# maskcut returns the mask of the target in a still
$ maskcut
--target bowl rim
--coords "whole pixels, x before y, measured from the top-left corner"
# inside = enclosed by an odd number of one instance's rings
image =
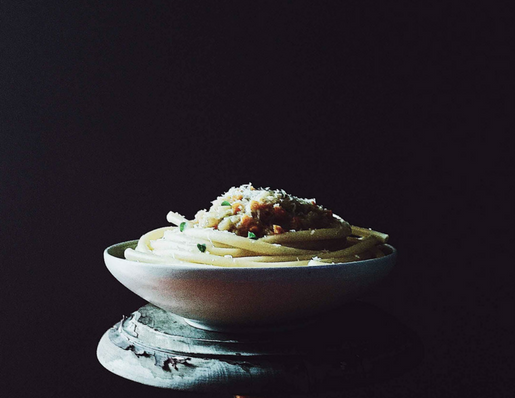
[[[135,247],[139,239],[136,239],[113,244],[104,249],[104,259],[110,258],[140,266],[144,268],[162,268],[180,270],[224,270],[227,272],[239,272],[251,270],[256,270],[261,273],[265,268],[267,271],[278,270],[293,269],[298,270],[302,269],[312,271],[315,269],[325,270],[326,269],[340,268],[346,266],[358,266],[364,264],[370,264],[375,262],[380,263],[386,261],[394,260],[397,255],[397,250],[392,246],[386,243],[385,246],[391,251],[383,257],[361,260],[343,263],[338,263],[323,265],[294,267],[290,266],[260,267],[247,267],[243,266],[233,267],[227,267],[215,266],[208,264],[176,264],[154,263],[149,263],[130,260],[115,255],[110,252],[125,245],[127,248],[132,246]]]

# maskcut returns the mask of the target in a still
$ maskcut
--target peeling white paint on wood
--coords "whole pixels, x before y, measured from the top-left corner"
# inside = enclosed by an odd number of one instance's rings
[[[121,321],[105,333],[98,345],[97,354],[99,360],[106,369],[120,376],[143,384],[183,391],[254,395],[277,393],[300,394],[339,390],[387,377],[396,369],[400,372],[409,369],[420,359],[420,343],[416,334],[394,320],[387,324],[388,316],[382,318],[383,330],[379,330],[376,325],[365,322],[341,330],[336,328],[327,329],[322,322],[293,331],[252,334],[232,334],[212,332],[196,329],[186,324],[182,318],[148,304]],[[347,313],[343,309],[340,315],[349,317],[356,313],[356,307],[352,312],[347,305]],[[367,306],[360,303],[361,315],[374,316],[373,311],[365,315]]]

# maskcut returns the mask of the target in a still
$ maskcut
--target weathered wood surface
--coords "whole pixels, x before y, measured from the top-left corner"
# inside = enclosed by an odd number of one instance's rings
[[[188,326],[182,318],[149,304],[123,319],[105,333],[98,346],[97,355],[102,365],[115,374],[148,385],[185,391],[254,395],[297,394],[339,390],[359,385],[367,384],[391,377],[410,369],[421,360],[422,347],[417,335],[387,314],[366,303],[355,302],[332,314],[331,322],[325,319],[295,330],[254,334],[232,334],[204,331]]]

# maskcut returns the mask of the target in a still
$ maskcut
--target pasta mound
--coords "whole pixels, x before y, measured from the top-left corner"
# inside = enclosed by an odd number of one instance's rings
[[[315,199],[300,199],[281,190],[257,189],[250,184],[232,188],[212,202],[210,210],[200,210],[192,221],[175,212],[168,212],[167,219],[173,226],[159,228],[142,235],[135,248],[127,248],[124,253],[126,259],[139,262],[176,265],[199,264],[224,267],[256,267],[260,268],[326,265],[382,257],[386,255],[384,248],[389,235],[369,229],[353,226],[328,210],[316,204]]]

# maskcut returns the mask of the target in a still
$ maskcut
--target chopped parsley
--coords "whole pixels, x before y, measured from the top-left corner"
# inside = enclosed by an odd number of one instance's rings
[[[198,248],[200,252],[204,253],[206,250],[206,244],[197,244],[197,248]]]
[[[253,239],[258,239],[255,233],[254,233],[250,231],[248,231],[248,238]]]
[[[179,228],[181,233],[182,232],[183,232],[186,227],[186,222],[181,222]]]
[[[223,201],[221,204],[221,206],[231,206],[231,203],[228,201]]]

